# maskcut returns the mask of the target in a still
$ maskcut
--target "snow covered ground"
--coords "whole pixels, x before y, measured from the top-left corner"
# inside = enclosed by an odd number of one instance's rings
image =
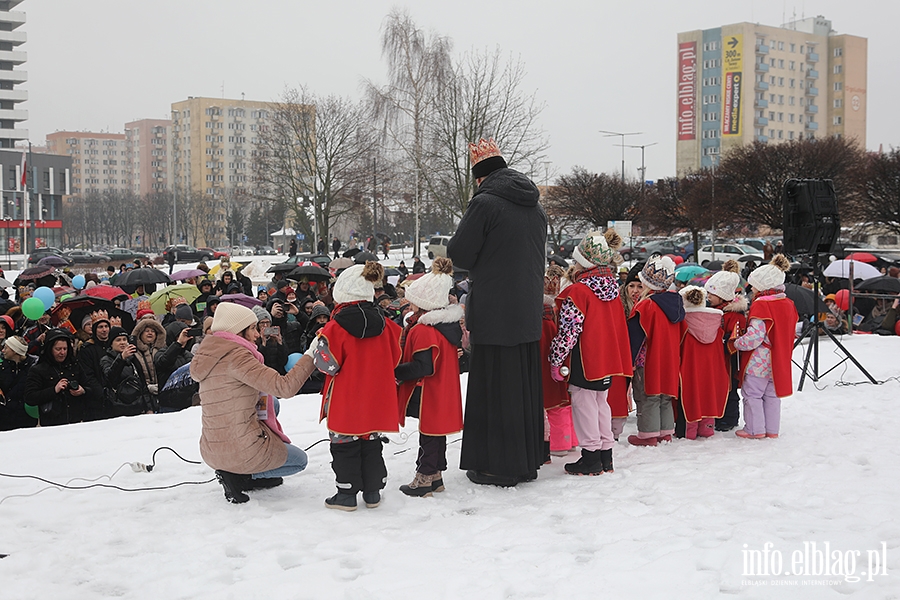
[[[458,468],[459,443],[450,444],[446,491],[429,499],[407,498],[396,489],[413,476],[417,437],[384,447],[390,477],[382,507],[347,513],[325,509],[322,500],[334,493],[327,443],[311,448],[309,468],[276,489],[254,492],[246,505],[230,505],[216,482],[157,491],[59,490],[35,480],[0,477],[1,554],[2,599],[185,598],[709,598],[724,595],[746,598],[900,598],[900,526],[896,518],[900,471],[898,381],[842,387],[835,382],[865,380],[853,366],[843,367],[784,402],[782,438],[750,442],[722,433],[703,441],[678,440],[661,448],[634,448],[621,441],[615,449],[616,473],[590,478],[564,475],[562,458],[541,469],[538,481],[509,489],[474,486]],[[72,485],[115,472],[126,460],[148,463],[155,448],[169,445],[187,458],[199,460],[200,408],[182,412],[0,434],[0,473],[29,474]],[[208,481],[213,473],[207,466],[186,464],[163,450],[152,473],[135,473],[126,465],[110,482],[126,489]],[[900,339],[858,335],[843,341],[879,381],[900,375],[896,361]],[[317,421],[318,397],[300,396],[282,402],[281,421],[294,442],[304,448],[327,436]],[[862,578],[817,575],[813,558],[828,542],[830,553],[840,552],[842,569]],[[770,566],[781,556],[781,576],[747,576],[745,559],[768,545]],[[831,343],[822,342],[822,365],[835,363]],[[869,553],[888,560],[870,577]],[[784,575],[804,569],[811,575]],[[625,435],[636,430],[631,418]]]

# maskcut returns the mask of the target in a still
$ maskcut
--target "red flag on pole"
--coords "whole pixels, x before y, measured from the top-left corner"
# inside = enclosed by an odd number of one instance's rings
[[[26,158],[27,156],[25,151],[23,151],[21,161],[21,178],[20,187],[24,190],[26,186],[27,180],[27,162]]]

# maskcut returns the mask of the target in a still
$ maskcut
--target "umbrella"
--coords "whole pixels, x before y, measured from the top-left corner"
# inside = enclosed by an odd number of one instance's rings
[[[683,263],[676,265],[675,269],[676,271],[689,267],[700,267],[699,263],[693,262],[683,262]]]
[[[713,260],[715,261],[710,261],[706,263],[706,269],[710,271],[717,271],[722,270],[724,262],[720,260]]]
[[[349,249],[343,253],[343,257],[346,258],[352,258],[354,257],[362,251],[358,248],[351,248]]]
[[[280,263],[272,265],[266,272],[269,273],[288,273],[296,268],[296,263],[291,262],[289,263]]]
[[[878,292],[888,294],[896,294],[900,293],[900,279],[888,276],[881,276],[867,279],[854,288],[859,291]]]
[[[878,258],[870,253],[864,252],[855,252],[845,257],[845,259],[850,260],[854,260],[866,263],[872,263],[877,262]]]
[[[116,307],[112,301],[82,295],[72,299],[61,302],[51,310],[51,323],[56,325],[65,320],[66,312],[70,313],[67,318],[76,329],[80,329],[84,317],[98,310],[105,310],[111,318],[121,318],[121,326],[130,332],[134,326],[134,319],[130,314]]]
[[[367,251],[363,251],[356,254],[353,258],[356,264],[363,264],[366,262],[371,261],[378,262],[378,259],[376,255]]]
[[[700,266],[691,266],[675,270],[675,278],[680,281],[687,281],[703,275],[709,275],[709,270]]]
[[[794,302],[798,314],[804,316],[810,316],[814,314],[815,310],[815,294],[813,291],[796,284],[788,283],[785,286],[785,295]],[[820,307],[824,308],[824,300],[820,299]]]
[[[253,261],[246,261],[240,262],[235,260],[231,260],[228,270],[234,272]],[[210,268],[208,275],[216,275],[221,268],[221,262]]]
[[[107,285],[99,285],[83,291],[83,295],[112,301],[118,298],[125,299],[129,298],[131,296],[119,287]]]
[[[155,314],[162,315],[167,312],[166,304],[171,299],[177,297],[184,298],[189,305],[200,296],[200,291],[197,286],[192,284],[183,283],[166,287],[153,293],[149,298],[150,304]]]
[[[6,288],[13,287],[13,284],[4,278],[0,277],[0,288]]]
[[[341,257],[343,258],[333,259],[329,265],[329,269],[333,272],[347,268],[353,266],[355,263],[352,258]]]
[[[252,308],[256,306],[262,306],[262,302],[256,298],[239,293],[237,294],[226,294],[220,297],[221,302],[229,302],[238,304],[247,308]]]
[[[392,267],[386,267],[384,270],[384,274],[389,277],[394,276],[398,276],[402,273],[396,268]]]
[[[822,272],[826,277],[841,278],[849,278],[850,274],[848,269],[852,263],[854,270],[854,279],[869,279],[881,276],[881,273],[874,267],[863,262],[850,260],[835,260]]]
[[[328,281],[331,277],[330,272],[314,263],[310,262],[306,262],[298,266],[285,276],[294,280],[319,281]]]
[[[63,258],[58,256],[51,255],[43,258],[38,261],[37,265],[47,265],[55,267],[62,267],[69,266],[69,261]]]
[[[24,281],[37,280],[52,274],[55,272],[54,266],[44,265],[37,266],[28,268],[22,271],[17,278],[17,281]]]
[[[761,265],[765,260],[763,256],[749,254],[747,255],[743,255],[736,259],[739,262],[745,263],[751,261],[755,262]]]
[[[140,268],[121,274],[116,280],[116,284],[121,287],[161,283],[171,283],[170,277],[162,271],[154,268]]]
[[[174,281],[179,281],[184,280],[190,278],[206,276],[206,272],[199,269],[183,269],[169,275],[170,279]]]

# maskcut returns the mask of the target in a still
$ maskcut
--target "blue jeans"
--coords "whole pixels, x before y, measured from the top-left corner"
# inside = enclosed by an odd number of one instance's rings
[[[252,475],[253,479],[264,478],[286,477],[300,472],[305,469],[308,463],[308,458],[306,453],[301,449],[291,444],[286,444],[288,455],[284,464],[280,467]],[[280,403],[278,398],[274,399],[274,409],[277,416],[280,412]]]

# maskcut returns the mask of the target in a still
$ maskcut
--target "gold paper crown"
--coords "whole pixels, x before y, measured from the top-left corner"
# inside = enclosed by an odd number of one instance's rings
[[[502,155],[496,143],[493,138],[486,140],[482,138],[478,143],[470,143],[469,146],[470,164],[474,166],[478,163],[488,158]]]
[[[109,317],[107,311],[103,310],[95,311],[91,312],[91,319],[92,325],[97,323],[97,322],[102,320],[109,321]]]

